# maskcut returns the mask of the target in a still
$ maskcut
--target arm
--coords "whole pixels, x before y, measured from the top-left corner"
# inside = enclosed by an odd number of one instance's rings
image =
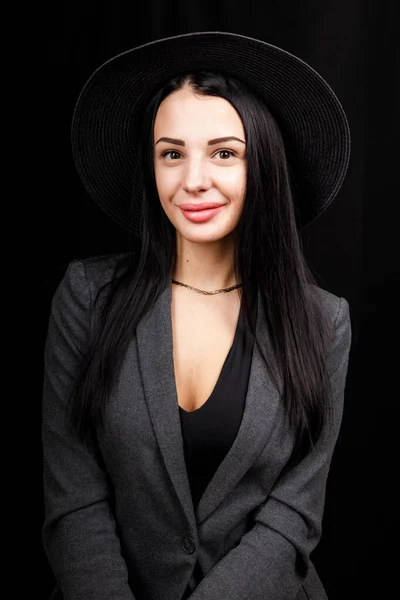
[[[53,298],[46,342],[42,423],[45,517],[43,528],[43,543],[47,557],[59,587],[65,600],[135,600],[129,587],[126,564],[122,557],[115,521],[109,502],[111,485],[97,451],[88,448],[67,432],[66,423],[66,405],[86,349],[91,301],[89,284],[85,276],[83,264],[71,263]]]
[[[266,502],[261,505],[257,511],[253,528],[242,536],[239,544],[214,566],[190,596],[190,600],[288,600],[295,597],[307,574],[310,554],[320,539],[326,485],[330,464],[342,417],[344,392],[351,339],[351,331],[348,302],[341,297],[335,321],[335,335],[328,362],[332,392],[332,421],[327,424],[320,439],[311,452],[299,463],[279,478]]]

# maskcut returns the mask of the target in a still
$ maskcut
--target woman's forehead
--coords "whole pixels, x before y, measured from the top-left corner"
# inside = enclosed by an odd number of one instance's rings
[[[165,98],[158,109],[154,127],[155,135],[177,137],[179,131],[181,136],[185,133],[203,137],[207,137],[213,132],[212,137],[216,138],[231,135],[236,135],[243,138],[244,130],[241,119],[235,108],[226,99],[216,96],[207,96],[194,92],[191,88],[187,87],[175,91]]]

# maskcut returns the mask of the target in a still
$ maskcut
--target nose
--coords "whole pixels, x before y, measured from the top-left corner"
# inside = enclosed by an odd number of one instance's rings
[[[198,192],[208,190],[211,186],[211,179],[208,167],[205,160],[199,157],[200,158],[192,158],[187,160],[184,171],[182,182],[182,189],[187,192],[190,193]]]

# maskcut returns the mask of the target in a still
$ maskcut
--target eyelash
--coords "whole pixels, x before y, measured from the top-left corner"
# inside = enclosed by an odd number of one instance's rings
[[[160,153],[160,156],[163,158],[167,156],[168,154],[175,153],[180,154],[180,152],[176,150],[165,150]],[[233,156],[237,156],[235,152],[231,150],[227,149],[219,149],[214,155],[224,152],[227,152],[231,154],[231,158]],[[171,159],[174,160],[178,160],[176,159]],[[228,160],[226,159],[221,159],[224,160]]]

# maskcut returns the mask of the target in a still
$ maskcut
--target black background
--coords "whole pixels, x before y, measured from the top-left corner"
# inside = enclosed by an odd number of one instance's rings
[[[206,0],[137,3],[81,1],[57,2],[48,15],[45,117],[43,136],[47,169],[42,186],[43,228],[38,234],[43,251],[41,303],[39,314],[41,331],[36,350],[36,426],[34,438],[37,460],[37,481],[41,481],[40,411],[44,345],[51,299],[69,261],[76,257],[118,251],[128,248],[128,236],[100,211],[85,191],[74,168],[70,147],[70,122],[77,97],[86,80],[101,63],[116,54],[159,37],[204,30],[230,31],[258,38],[287,49],[313,66],[332,86],[346,110],[352,133],[352,154],[347,177],[334,203],[313,223],[302,231],[304,250],[321,286],[347,299],[351,308],[353,339],[346,390],[343,424],[329,476],[322,540],[312,556],[331,599],[388,598],[397,587],[395,558],[398,546],[395,525],[400,504],[396,495],[398,419],[399,262],[399,160],[398,145],[399,129],[398,64],[394,61],[399,37],[394,14],[395,0],[342,0],[213,2]],[[41,545],[43,506],[41,490],[34,525],[35,556],[40,556],[39,597],[48,598],[54,582]]]

